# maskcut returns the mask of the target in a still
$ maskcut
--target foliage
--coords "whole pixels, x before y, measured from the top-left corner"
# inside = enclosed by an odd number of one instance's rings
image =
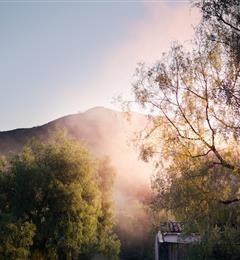
[[[221,167],[217,166],[213,167],[209,167],[208,163],[205,159],[197,160],[178,161],[169,171],[171,178],[171,185],[169,189],[159,195],[158,200],[161,196],[161,206],[168,210],[172,211],[177,219],[185,223],[186,233],[200,233],[202,241],[199,247],[194,247],[192,259],[204,259],[238,259],[240,248],[239,240],[240,232],[239,228],[240,222],[239,214],[240,206],[238,203],[227,204],[222,202],[226,200],[231,194],[235,194],[239,192],[240,180],[240,175],[233,176],[229,170],[225,170]],[[177,176],[176,171],[180,172],[181,176]]]
[[[144,109],[150,120],[149,128],[140,135],[139,142],[142,159],[146,161],[153,157],[156,162],[156,173],[152,183],[155,198],[153,202],[153,209],[157,211],[166,210],[168,215],[177,220],[185,222],[186,232],[195,232],[201,235],[201,245],[193,250],[193,259],[238,259],[240,247],[239,213],[240,191],[240,165],[239,161],[240,133],[240,95],[239,30],[240,14],[239,1],[204,0],[196,1],[203,13],[203,19],[201,25],[197,30],[193,50],[186,52],[181,45],[174,43],[169,52],[162,55],[160,61],[153,65],[139,64],[136,73],[136,79],[133,85],[133,92],[137,103]]]
[[[1,259],[14,259],[18,260],[28,259],[29,255],[29,250],[33,243],[33,238],[35,234],[35,225],[27,221],[24,222],[20,220],[16,221],[13,220],[12,216],[8,215],[1,214],[0,225],[0,251]]]
[[[202,14],[201,29],[204,33],[207,41],[217,42],[223,44],[228,51],[228,53],[231,57],[233,62],[240,63],[240,2],[237,0],[194,0],[193,3],[201,10]]]
[[[239,113],[232,104],[236,104],[237,100],[226,100],[226,96],[222,94],[223,87],[227,84],[238,90],[240,81],[239,72],[240,66],[229,66],[226,56],[222,47],[218,45],[202,46],[200,42],[196,49],[191,53],[185,52],[182,46],[174,45],[168,54],[163,55],[162,60],[152,67],[148,67],[143,64],[137,70],[137,80],[134,85],[133,89],[137,102],[150,112],[149,116],[152,120],[152,124],[150,130],[143,136],[143,140],[152,139],[153,143],[142,143],[142,155],[145,160],[158,152],[156,148],[156,143],[160,144],[163,148],[161,152],[161,157],[170,160],[178,156],[185,154],[193,158],[206,156],[211,160],[213,164],[219,164],[226,168],[232,169],[236,167],[222,154],[221,150],[229,146],[230,142],[238,142],[239,130]]]
[[[113,224],[113,220],[110,215],[103,214],[104,211],[112,211],[112,205],[108,204],[103,209],[103,195],[100,186],[100,180],[104,183],[108,181],[108,178],[102,179],[94,162],[85,148],[73,140],[68,139],[64,133],[57,133],[49,142],[45,143],[34,141],[24,148],[23,152],[14,157],[5,168],[3,172],[4,178],[0,182],[0,195],[4,203],[1,204],[1,214],[9,214],[17,221],[10,224],[0,221],[4,229],[8,229],[11,237],[18,236],[19,229],[30,238],[25,243],[25,255],[31,254],[37,259],[77,259],[83,255],[90,257],[96,253],[110,254],[111,258],[117,258],[119,247],[119,243],[116,237],[110,245],[108,241],[99,241],[100,233],[99,229],[103,227],[113,236],[115,236],[112,230]],[[16,239],[12,242],[16,248]],[[33,245],[31,239],[33,237]]]

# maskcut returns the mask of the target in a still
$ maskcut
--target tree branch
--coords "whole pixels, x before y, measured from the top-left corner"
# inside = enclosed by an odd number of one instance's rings
[[[235,199],[229,200],[220,200],[218,201],[222,204],[227,205],[238,202],[240,201],[240,199],[236,198]]]
[[[240,28],[237,27],[232,24],[224,19],[223,16],[216,11],[215,13],[217,18],[221,21],[226,25],[227,25],[238,32],[240,32]]]

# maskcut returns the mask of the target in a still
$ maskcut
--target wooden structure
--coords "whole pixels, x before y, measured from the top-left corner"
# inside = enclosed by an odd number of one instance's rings
[[[200,239],[201,238],[197,235],[193,234],[187,236],[183,234],[183,223],[175,222],[163,222],[165,223],[161,223],[159,232],[157,234],[155,240],[155,260],[184,260],[189,246],[190,244],[199,243]]]

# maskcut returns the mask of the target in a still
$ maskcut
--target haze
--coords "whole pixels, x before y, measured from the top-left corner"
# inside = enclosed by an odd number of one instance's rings
[[[0,114],[1,130],[39,125],[61,116],[82,111],[95,106],[103,106],[116,109],[117,105],[112,103],[112,98],[120,94],[130,99],[131,79],[138,61],[154,62],[162,52],[167,50],[171,41],[176,40],[181,42],[190,40],[193,31],[192,26],[198,23],[199,18],[195,10],[189,10],[188,1],[71,1],[24,1],[20,0],[16,1],[0,1],[0,34],[1,38],[0,47],[0,65],[1,73],[0,82],[1,96],[0,109],[5,113]]]

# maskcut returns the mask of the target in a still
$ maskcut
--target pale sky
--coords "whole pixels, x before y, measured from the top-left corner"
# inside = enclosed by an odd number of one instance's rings
[[[29,1],[17,0],[0,0],[0,88],[1,92],[0,110],[0,130],[35,126],[43,124],[62,116],[83,111],[95,106],[103,106],[111,108],[118,108],[112,103],[113,97],[120,94],[129,99],[133,72],[138,62],[153,63],[160,58],[162,52],[167,51],[172,41],[188,42],[193,34],[193,26],[199,22],[199,16],[196,10],[190,9],[188,1],[149,1],[116,1],[44,0],[33,0]]]

